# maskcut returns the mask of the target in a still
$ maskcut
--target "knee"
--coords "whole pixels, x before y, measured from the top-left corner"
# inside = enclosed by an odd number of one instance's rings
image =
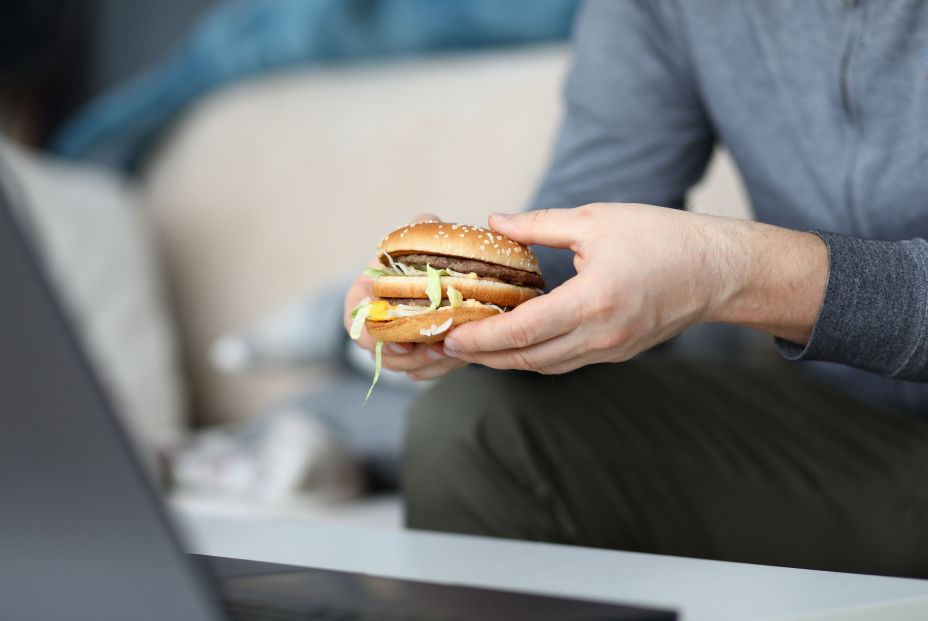
[[[519,441],[513,436],[518,410],[513,401],[512,377],[485,369],[465,368],[445,378],[417,400],[409,413],[402,471],[402,484],[406,505],[406,520],[409,527],[431,530],[505,536],[507,528],[498,519],[518,491],[513,489],[512,454],[500,447],[514,447]]]
[[[408,414],[403,463],[402,484],[407,503],[407,516],[412,523],[421,519],[432,520],[433,516],[447,514],[461,499],[457,498],[463,485],[473,482],[474,474],[485,460],[486,444],[480,440],[486,433],[485,426],[490,408],[488,395],[491,391],[488,384],[494,381],[492,372],[465,368],[443,379],[416,400]],[[505,416],[505,408],[498,408],[494,415]]]

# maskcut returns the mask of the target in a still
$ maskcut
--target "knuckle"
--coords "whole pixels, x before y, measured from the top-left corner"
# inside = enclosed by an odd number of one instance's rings
[[[587,341],[590,349],[598,351],[613,349],[621,342],[621,337],[618,333],[612,332],[606,332],[595,335]]]
[[[551,209],[542,209],[540,210],[535,210],[529,211],[527,215],[528,217],[529,224],[534,225],[539,223],[551,215],[552,211]]]
[[[576,214],[582,218],[587,219],[596,215],[600,211],[605,208],[606,204],[599,202],[597,203],[592,203],[583,205],[575,209]]]
[[[512,353],[512,358],[513,368],[528,370],[535,370],[536,364],[528,355],[520,351],[516,351]]]
[[[409,359],[409,356],[391,356],[383,355],[382,362],[383,367],[393,371],[399,371],[404,372],[417,371],[422,368],[421,362]]]
[[[411,219],[409,223],[414,223],[426,221],[433,221],[442,222],[441,218],[437,215],[431,212],[420,212]]]
[[[524,348],[531,344],[531,335],[524,324],[517,322],[513,322],[509,325],[507,337],[509,342],[513,348]]]
[[[615,311],[614,305],[611,299],[606,295],[602,293],[594,293],[590,295],[586,312],[588,319],[595,321],[602,321],[610,318]]]
[[[393,371],[406,371],[409,369],[403,368],[403,365],[397,362],[397,359],[385,356],[383,356],[382,360],[382,364],[383,368]]]

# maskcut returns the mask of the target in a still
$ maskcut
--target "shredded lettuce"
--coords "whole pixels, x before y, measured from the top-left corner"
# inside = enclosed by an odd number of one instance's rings
[[[434,311],[441,303],[442,295],[441,280],[442,270],[437,270],[426,264],[427,274],[427,282],[425,291],[431,303],[429,309]]]
[[[388,268],[381,269],[373,268],[365,268],[363,272],[365,276],[374,279],[383,276],[395,275],[404,276],[422,276],[426,271],[416,266],[409,266],[399,261],[395,261],[389,253],[381,251],[386,258],[389,264]]]
[[[383,342],[378,341],[375,346],[375,370],[373,380],[362,405],[365,405],[370,397],[374,388],[378,381],[382,365],[382,352]]]
[[[391,270],[371,268],[372,267],[368,267],[363,270],[363,274],[367,277],[372,279],[376,279],[382,276],[392,275],[396,273]]]
[[[463,295],[456,289],[451,285],[447,285],[447,294],[450,304],[451,308],[458,308],[462,306],[463,300]]]
[[[394,316],[399,317],[415,316],[431,312],[433,310],[426,306],[399,304],[392,308]]]
[[[397,267],[397,266],[390,254],[385,251],[381,251],[388,261],[389,265],[394,272],[398,274],[403,273]]]
[[[463,278],[473,278],[477,277],[477,274],[473,272],[465,273],[447,268],[443,270],[446,275]]]
[[[361,308],[371,303],[371,297],[364,297],[354,308],[351,313],[351,317],[354,318],[357,314]]]
[[[415,266],[408,266],[401,262],[396,262],[395,265],[399,271],[398,275],[413,276],[421,276],[424,272],[420,269]]]
[[[349,332],[350,336],[354,341],[360,338],[362,329],[366,320],[370,314],[371,310],[371,304],[369,303],[356,309],[351,328]]]
[[[451,327],[453,320],[451,316],[444,322],[438,326],[433,324],[428,328],[421,328],[419,331],[420,335],[428,337],[444,333],[446,331]]]

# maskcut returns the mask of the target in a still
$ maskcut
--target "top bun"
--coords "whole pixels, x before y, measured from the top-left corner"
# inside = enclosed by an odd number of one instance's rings
[[[432,221],[423,221],[400,227],[382,238],[378,251],[380,257],[385,252],[392,256],[404,254],[430,254],[464,258],[540,274],[538,263],[534,253],[526,246],[485,228],[452,223]]]

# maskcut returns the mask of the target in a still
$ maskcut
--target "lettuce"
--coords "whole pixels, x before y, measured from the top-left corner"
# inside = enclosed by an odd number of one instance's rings
[[[366,320],[370,314],[371,310],[371,304],[367,303],[358,307],[355,312],[351,328],[349,332],[350,336],[354,341],[360,338],[362,329]]]
[[[441,303],[442,295],[441,280],[442,270],[436,270],[427,264],[426,268],[427,272],[427,282],[425,291],[431,303],[429,309],[434,311]]]
[[[461,293],[451,285],[447,285],[447,294],[451,308],[458,308],[462,306],[463,301],[463,297]]]
[[[396,272],[390,270],[367,267],[363,270],[363,274],[367,277],[375,280],[383,276],[392,275]]]
[[[419,334],[426,337],[435,336],[443,333],[451,327],[453,320],[450,316],[446,321],[439,326],[433,324],[428,328],[422,328],[419,330]]]
[[[421,276],[424,271],[414,266],[408,266],[401,262],[395,262],[396,268],[399,270],[398,275],[413,276]]]
[[[371,297],[364,297],[354,308],[351,313],[351,317],[354,318],[357,314],[361,308],[371,303]]]
[[[393,269],[395,273],[399,274],[402,273],[400,269],[397,266],[390,254],[385,251],[382,251],[383,254],[387,259],[391,269]]]
[[[414,266],[409,266],[399,261],[395,261],[389,253],[382,251],[382,253],[387,259],[390,267],[381,269],[368,267],[363,270],[364,275],[370,278],[375,279],[384,276],[398,275],[401,276],[421,276],[426,271]]]
[[[462,278],[478,278],[477,274],[473,272],[465,273],[453,270],[453,269],[446,268],[442,271],[446,274],[445,275]]]
[[[378,381],[382,365],[382,352],[383,342],[378,341],[375,346],[375,371],[372,383],[362,404],[362,408],[366,404],[371,395],[374,388]]]
[[[393,315],[396,317],[401,317],[416,316],[427,313],[432,312],[432,311],[429,307],[425,306],[398,304],[393,309]]]

